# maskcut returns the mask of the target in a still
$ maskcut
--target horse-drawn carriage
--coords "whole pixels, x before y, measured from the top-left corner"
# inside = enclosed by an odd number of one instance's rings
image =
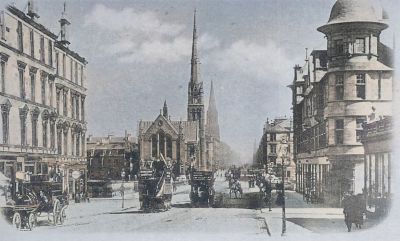
[[[141,167],[139,174],[139,194],[140,208],[145,211],[152,210],[167,210],[171,208],[172,192],[172,184],[171,171],[169,167],[163,161],[157,161],[153,163],[153,167]]]
[[[32,230],[32,228],[38,224],[38,217],[42,216],[42,214],[46,213],[48,222],[55,225],[64,223],[66,216],[66,209],[68,205],[68,197],[62,193],[62,188],[61,183],[57,183],[46,181],[28,181],[30,182],[21,181],[16,183],[18,190],[13,198],[7,204],[3,209],[3,211],[9,221],[18,229]]]
[[[204,205],[213,206],[214,204],[215,193],[214,186],[214,173],[211,171],[200,171],[192,170],[190,174],[190,183],[191,187],[190,198],[192,204],[197,205]]]

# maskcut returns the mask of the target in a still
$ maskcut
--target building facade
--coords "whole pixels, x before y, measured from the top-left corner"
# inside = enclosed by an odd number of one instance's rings
[[[35,175],[43,175],[45,179],[55,180],[55,176],[62,177],[56,179],[62,181],[64,190],[71,192],[75,192],[71,175],[73,171],[79,171],[84,179],[86,175],[86,167],[85,134],[86,129],[85,110],[85,100],[86,96],[85,79],[86,60],[82,57],[68,48],[68,42],[66,34],[68,22],[65,8],[60,20],[61,30],[61,39],[37,22],[38,13],[34,11],[32,1],[29,1],[27,14],[13,6],[8,6],[5,10],[0,12],[0,100],[2,116],[1,120],[0,169],[8,177],[27,180]]]
[[[256,154],[256,165],[266,169],[268,173],[282,178],[282,163],[286,168],[284,176],[286,182],[290,182],[294,184],[296,180],[295,172],[296,166],[293,160],[293,120],[286,117],[284,118],[276,118],[272,121],[267,120],[264,127],[262,136]]]
[[[364,168],[364,191],[367,209],[376,217],[381,217],[386,215],[390,208],[390,202],[392,198],[392,163],[392,140],[393,126],[392,119],[387,117],[382,119],[374,120],[377,118],[372,117],[373,120],[363,126],[364,131],[362,141],[365,149]]]
[[[128,134],[123,137],[118,137],[110,135],[106,137],[98,137],[88,136],[86,144],[87,142],[88,178],[90,180],[122,180],[122,178],[129,180],[133,179],[134,157],[134,152],[137,151],[137,144],[135,138]],[[120,176],[122,172],[126,173],[125,177]]]
[[[294,69],[294,81],[291,86],[293,93],[293,112],[294,126],[295,160],[297,164],[297,190],[316,201],[325,202],[335,205],[339,205],[345,192],[362,193],[364,166],[364,149],[361,142],[362,132],[362,124],[367,120],[367,116],[375,110],[382,116],[392,116],[392,77],[393,73],[391,55],[392,50],[380,42],[380,34],[388,26],[375,11],[368,1],[337,0],[332,9],[328,23],[317,29],[325,35],[327,42],[327,50],[314,50],[307,58],[305,65],[301,67],[297,65]]]

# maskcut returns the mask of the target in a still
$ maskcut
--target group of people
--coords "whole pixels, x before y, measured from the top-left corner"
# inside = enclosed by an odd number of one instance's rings
[[[352,225],[352,224],[356,224],[356,228],[361,228],[363,224],[364,220],[364,215],[366,211],[365,204],[365,200],[363,194],[359,194],[355,195],[351,193],[349,193],[344,195],[342,202],[343,210],[343,212],[345,216],[345,222],[349,232],[351,231]]]

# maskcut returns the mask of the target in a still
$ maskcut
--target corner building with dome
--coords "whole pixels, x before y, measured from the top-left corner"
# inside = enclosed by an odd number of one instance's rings
[[[312,201],[329,204],[333,206],[340,206],[342,198],[346,193],[363,194],[367,197],[367,192],[386,194],[390,185],[390,156],[383,156],[376,160],[365,160],[364,149],[362,143],[363,124],[381,118],[392,116],[393,70],[393,51],[381,42],[380,36],[382,31],[388,28],[384,14],[376,10],[368,0],[337,0],[332,9],[329,20],[326,24],[318,28],[319,32],[323,33],[327,42],[327,50],[313,50],[306,60],[303,66],[298,65],[294,66],[294,79],[291,88],[293,92],[294,146],[296,166],[296,190]],[[365,167],[366,162],[381,174],[367,178],[369,172]],[[375,190],[366,190],[366,179],[369,183]]]

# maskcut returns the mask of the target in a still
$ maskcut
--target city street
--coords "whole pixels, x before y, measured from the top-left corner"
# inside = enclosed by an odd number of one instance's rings
[[[40,217],[39,226],[34,229],[34,234],[64,233],[73,235],[74,232],[91,233],[105,232],[109,233],[126,232],[134,233],[144,238],[155,233],[162,233],[168,236],[183,236],[189,239],[192,234],[198,238],[197,234],[206,232],[216,238],[220,236],[229,235],[235,240],[244,237],[254,240],[263,240],[270,237],[280,236],[282,227],[282,212],[280,207],[273,207],[271,212],[266,209],[225,208],[190,208],[189,193],[190,185],[180,185],[173,197],[173,208],[167,212],[145,213],[138,210],[138,194],[131,191],[125,195],[125,208],[122,210],[122,200],[120,196],[102,199],[91,199],[89,203],[71,203],[68,208],[67,219],[62,226],[52,226],[47,223],[47,217]],[[318,205],[303,203],[302,196],[292,191],[287,191],[287,206],[286,210],[287,224],[287,237],[299,233],[311,235],[322,233],[347,233],[346,228],[344,224],[342,210],[337,208],[325,208]],[[216,193],[229,193],[228,183],[221,178],[216,181]],[[257,192],[257,188],[248,189],[246,183],[242,182],[244,193]]]

